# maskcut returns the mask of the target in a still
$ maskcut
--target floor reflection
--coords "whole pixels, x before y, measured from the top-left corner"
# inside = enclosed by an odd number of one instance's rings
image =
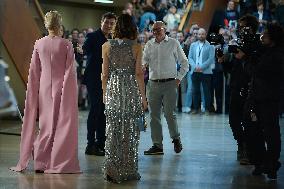
[[[62,188],[69,189],[75,189],[79,188],[78,185],[78,178],[81,176],[78,174],[20,174],[17,176],[19,187],[17,188],[22,189],[64,189]]]

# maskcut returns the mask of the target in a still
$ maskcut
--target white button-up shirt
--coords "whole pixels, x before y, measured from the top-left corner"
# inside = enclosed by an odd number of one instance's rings
[[[263,20],[263,10],[262,12],[258,11],[259,17],[258,18],[259,20]]]
[[[199,41],[198,44],[198,48],[196,50],[196,65],[200,67],[202,63],[202,58],[203,48],[205,44],[206,43],[203,43]]]
[[[154,38],[148,41],[145,46],[143,53],[143,57],[142,62],[143,65],[149,65],[149,79],[153,80],[158,79],[162,79],[175,78],[181,80],[185,76],[189,69],[188,61],[181,47],[181,46],[177,40],[166,36],[164,40],[159,43],[156,42]],[[178,71],[176,63],[180,63],[180,68]]]

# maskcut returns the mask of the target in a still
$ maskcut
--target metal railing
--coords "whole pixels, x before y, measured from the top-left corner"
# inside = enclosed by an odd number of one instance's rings
[[[185,12],[182,18],[178,28],[178,31],[182,31],[185,25],[186,19],[187,21],[188,16],[191,16],[189,15],[193,2],[192,0],[188,3],[188,4],[186,8]]]

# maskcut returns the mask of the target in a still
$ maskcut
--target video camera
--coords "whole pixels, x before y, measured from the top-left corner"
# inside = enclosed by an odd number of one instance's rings
[[[228,51],[230,53],[238,53],[238,49],[244,52],[245,54],[250,55],[255,54],[259,46],[260,42],[260,35],[258,34],[253,34],[250,27],[244,27],[240,30],[239,35],[239,37],[234,41],[237,43],[233,44],[229,44]]]
[[[208,38],[208,40],[210,44],[215,46],[216,47],[215,51],[215,55],[218,57],[222,57],[224,55],[223,52],[223,47],[225,43],[224,40],[223,36],[221,34],[211,33]]]

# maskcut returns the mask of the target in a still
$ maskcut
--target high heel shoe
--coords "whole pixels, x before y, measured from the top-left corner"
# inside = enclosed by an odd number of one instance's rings
[[[109,182],[117,184],[121,183],[121,181],[118,181],[112,178],[111,176],[107,175],[106,180]]]
[[[35,173],[44,173],[44,171],[42,170],[35,170]]]
[[[113,178],[108,175],[107,174],[106,180],[110,182],[114,182]]]

